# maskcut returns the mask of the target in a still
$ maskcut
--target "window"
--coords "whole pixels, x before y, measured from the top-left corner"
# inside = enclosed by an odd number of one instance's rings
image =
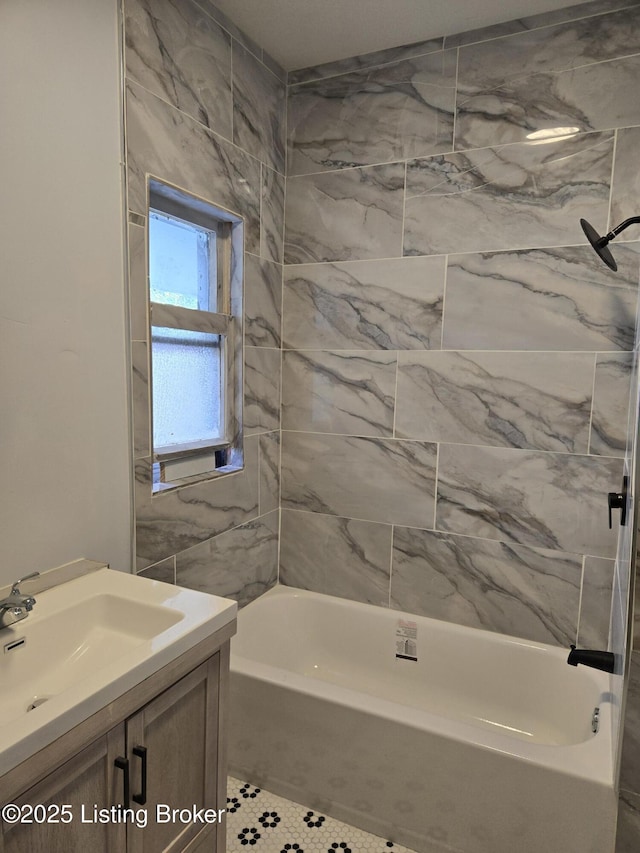
[[[149,252],[149,287],[151,330],[151,372],[152,424],[155,491],[199,478],[236,470],[243,465],[240,436],[241,410],[241,367],[236,358],[236,344],[240,337],[242,222],[240,218],[156,180],[150,180],[149,187],[148,242]]]

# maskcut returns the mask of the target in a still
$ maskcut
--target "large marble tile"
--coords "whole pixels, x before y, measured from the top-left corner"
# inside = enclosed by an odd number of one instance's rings
[[[636,853],[640,847],[640,795],[621,790],[620,792],[615,853]]]
[[[402,253],[402,234],[404,187],[404,163],[392,164],[288,178],[285,209],[285,262],[290,263],[400,257]]]
[[[250,52],[235,41],[233,47],[233,139],[236,145],[281,173],[284,173],[285,161],[285,132],[286,86]]]
[[[284,268],[284,302],[283,333],[285,346],[292,348],[343,349],[440,349],[445,267],[445,257],[422,257],[389,260],[289,266]]]
[[[387,607],[389,602],[389,590],[391,543],[391,526],[313,513],[282,510],[279,581],[284,584],[344,598]]]
[[[262,516],[280,507],[280,431],[262,433],[259,437],[259,460],[260,470],[259,493],[259,511]]]
[[[621,481],[622,465],[621,460],[560,453],[441,444],[439,453],[436,525],[438,530],[507,541],[574,553],[611,557],[615,554],[617,532],[608,528],[606,498],[608,492],[618,488]]]
[[[133,453],[134,459],[150,456],[151,452],[150,397],[148,351],[147,342],[133,341],[131,345],[131,360],[132,364],[131,385],[131,396],[133,431]]]
[[[292,432],[284,431],[282,435],[282,508],[306,510],[365,520],[429,528],[433,527],[436,457],[436,445],[430,443]]]
[[[634,125],[640,123],[640,104],[634,93],[640,83],[640,55],[599,63],[559,72],[539,73],[525,77],[517,77],[492,88],[480,89],[474,84],[469,91],[463,87],[458,88],[456,116],[456,150],[489,146],[525,140],[529,134],[556,127],[569,127],[582,131],[590,131]]]
[[[609,228],[613,228],[626,219],[640,214],[640,171],[638,167],[638,150],[640,150],[640,127],[632,127],[618,130],[615,155]],[[640,236],[640,225],[634,224],[619,236],[618,240],[637,240]],[[619,247],[617,241],[609,247],[617,261],[619,254]],[[604,231],[606,220],[597,225]]]
[[[460,536],[454,536],[401,527],[394,527],[391,587],[391,606],[399,610],[536,641],[566,646],[576,642],[582,559],[577,555]]]
[[[127,76],[203,124],[230,140],[232,131],[231,36],[190,0],[125,0],[125,55]]]
[[[289,72],[288,79],[289,85],[293,86],[297,84],[347,73],[356,70],[404,60],[442,50],[443,44],[443,38],[436,38],[417,42],[411,44],[394,47],[372,52]]]
[[[596,364],[590,446],[590,453],[608,456],[624,456],[627,442],[627,429],[633,360],[633,353],[603,353],[597,355]]]
[[[395,431],[396,437],[429,440],[586,453],[588,449],[594,362],[592,354],[568,353],[437,352],[398,352],[398,374]]]
[[[229,33],[232,37],[255,55],[258,59],[262,59],[263,55],[263,48],[242,30],[224,13],[219,8],[212,0],[195,0],[196,3],[215,21]]]
[[[374,436],[391,436],[393,432],[396,373],[396,353],[340,351],[329,352],[304,350],[283,352],[282,403],[282,429]]]
[[[285,180],[283,175],[263,164],[262,169],[262,198],[261,221],[261,236],[260,253],[262,257],[279,263],[283,262],[284,224]]]
[[[244,442],[244,467],[241,471],[152,495],[152,470],[150,458],[135,461],[136,549],[139,568],[143,568],[248,521],[258,514],[259,489],[258,436],[248,436]]]
[[[497,39],[460,48],[458,80],[461,88],[486,88],[500,84],[514,77],[574,68],[639,53],[640,5],[602,16],[588,17],[547,27],[542,27]]]
[[[128,203],[129,209],[146,214],[146,175],[150,174],[244,217],[246,250],[258,254],[260,249],[260,202],[261,184],[260,165],[256,160],[166,103],[135,84],[127,86],[127,127]]]
[[[534,15],[522,17],[514,20],[456,34],[445,38],[445,47],[458,47],[514,34],[543,27],[548,27],[556,24],[602,14],[637,5],[629,0],[591,0],[591,2],[581,3]]]
[[[452,349],[563,350],[603,351],[632,349],[634,338],[638,275],[638,259],[628,248],[618,247],[619,271],[617,275],[611,273],[589,246],[494,253],[454,255],[448,259],[446,309],[444,320],[443,347]]]
[[[265,592],[277,582],[278,543],[278,510],[206,541],[178,554],[176,558],[176,583],[181,586],[233,599],[242,607]]]
[[[612,598],[614,569],[615,565],[614,561],[601,558],[586,556],[584,560],[584,566],[577,645],[582,648],[601,649],[609,649],[609,632],[612,607]]]
[[[280,429],[280,391],[281,369],[281,351],[277,349],[258,348],[246,346],[244,368],[244,404],[243,421],[245,435]]]
[[[408,162],[404,235],[404,255],[484,251],[581,243],[586,242],[578,221],[581,217],[591,220],[606,219],[613,152],[613,133],[580,134],[570,139],[545,145],[516,144],[420,159]]]
[[[452,150],[457,54],[456,50],[433,53],[367,70],[336,76],[290,89],[288,105],[288,131],[289,143],[288,174],[292,175],[408,159]]]
[[[640,794],[640,652],[632,652],[625,716],[622,753],[620,772],[620,787],[624,790]]]
[[[245,299],[244,303],[245,319],[244,333],[245,337],[245,344],[249,346],[278,348],[281,344],[282,282],[282,265],[247,254],[245,258]]]

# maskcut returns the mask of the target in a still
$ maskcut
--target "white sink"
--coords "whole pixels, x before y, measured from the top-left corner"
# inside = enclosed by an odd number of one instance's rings
[[[233,601],[104,568],[37,594],[34,608],[27,618],[0,632],[0,776],[13,767],[235,618],[238,605]]]

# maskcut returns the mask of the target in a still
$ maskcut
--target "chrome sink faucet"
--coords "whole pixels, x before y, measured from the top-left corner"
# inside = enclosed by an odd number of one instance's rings
[[[0,601],[0,629],[7,627],[27,617],[36,602],[35,598],[22,594],[19,587],[23,583],[39,576],[39,572],[34,572],[16,581],[12,586],[9,596]]]

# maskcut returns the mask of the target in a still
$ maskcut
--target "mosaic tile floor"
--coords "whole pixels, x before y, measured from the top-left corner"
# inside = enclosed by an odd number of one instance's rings
[[[413,853],[406,848],[346,824],[306,807],[229,776],[228,783],[227,816],[227,853],[246,853],[250,850],[259,853]]]

